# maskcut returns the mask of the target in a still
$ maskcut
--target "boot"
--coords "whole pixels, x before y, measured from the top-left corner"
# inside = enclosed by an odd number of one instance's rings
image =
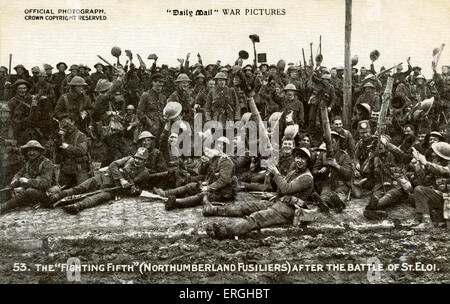
[[[388,193],[379,199],[377,205],[378,209],[384,209],[389,206],[393,204],[394,202],[392,198]]]
[[[165,190],[165,197],[173,196],[178,197],[185,196],[186,194],[191,195],[193,195],[201,191],[198,183],[190,183],[183,186],[172,189]]]
[[[377,210],[378,208],[378,199],[376,197],[372,196],[371,197],[369,201],[369,203],[365,208],[365,210]]]
[[[16,198],[16,201],[14,196],[12,199],[7,201],[4,203],[0,205],[0,216],[15,208],[19,206],[19,203]]]
[[[49,201],[51,204],[64,198],[75,194],[73,190],[74,189],[65,189],[67,190],[63,190],[57,193],[51,194],[49,197]]]
[[[70,214],[74,215],[78,214],[80,210],[78,204],[79,203],[75,203],[75,204],[64,206],[62,208],[64,211]]]
[[[422,217],[422,223],[417,226],[416,225],[416,229],[421,230],[429,230],[434,228],[433,223],[432,223],[430,215],[427,214],[423,214]]]
[[[198,206],[202,204],[202,197],[196,196],[188,196],[190,197],[176,199],[173,203],[172,201],[172,206],[175,208],[186,208]],[[166,203],[169,205],[170,205],[170,203]]]
[[[176,198],[175,196],[169,196],[167,201],[165,203],[165,210],[169,211],[176,208],[175,204]]]
[[[217,207],[213,206],[209,201],[207,198],[206,194],[203,198],[203,208],[202,212],[203,216],[209,216],[216,215],[217,209]]]

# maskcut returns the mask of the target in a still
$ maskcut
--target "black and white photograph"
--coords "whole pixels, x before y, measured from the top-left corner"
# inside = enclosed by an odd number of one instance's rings
[[[257,303],[274,299],[275,284],[450,284],[449,250],[450,212],[450,2],[445,0],[301,0],[260,1],[152,0],[0,0],[0,263],[0,284],[185,284],[170,291],[171,304],[195,299],[198,303],[247,300]],[[229,287],[216,290],[223,283]]]

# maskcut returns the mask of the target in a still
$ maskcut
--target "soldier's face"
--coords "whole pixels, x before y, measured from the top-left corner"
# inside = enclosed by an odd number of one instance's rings
[[[0,113],[0,120],[3,124],[4,123],[9,119],[9,111],[5,110],[1,110]]]
[[[73,88],[76,93],[78,94],[82,94],[84,89],[84,88],[83,86],[75,85],[77,86],[73,86],[75,87]]]
[[[361,68],[360,74],[363,75],[365,75],[367,71],[366,70],[365,68]]]
[[[277,69],[276,68],[273,68],[269,69],[269,74],[274,75],[278,74],[277,73]]]
[[[441,69],[442,73],[444,74],[448,74],[449,72],[449,68],[445,66],[444,65]]]
[[[74,69],[73,68],[70,72],[72,76],[77,76],[78,74],[78,70]]]
[[[423,143],[425,138],[426,134],[418,134],[417,140],[421,143]]]
[[[297,73],[296,71],[292,71],[290,74],[290,77],[293,79],[297,79],[298,74]]]
[[[142,139],[141,143],[141,147],[145,147],[146,148],[150,151],[153,144],[153,139],[151,138],[146,138]]]
[[[18,95],[21,96],[25,96],[27,92],[27,90],[28,90],[26,85],[24,84],[22,84],[18,86],[16,90]]]
[[[361,129],[360,131],[359,129],[359,134],[361,139],[366,140],[370,138],[371,134],[369,129]]]
[[[164,82],[160,80],[156,80],[152,82],[153,86],[153,90],[157,91],[155,92],[160,92],[162,89]]]
[[[26,153],[29,160],[33,160],[40,156],[40,150],[36,149],[34,149],[30,148]]]
[[[180,88],[183,90],[187,90],[189,87],[190,82],[188,81],[181,81],[179,84]]]
[[[262,66],[261,68],[261,72],[267,72],[267,67],[266,66]]]
[[[96,71],[102,73],[103,71],[103,66],[101,65],[96,65]]]
[[[422,79],[417,79],[417,84],[420,86],[424,84],[424,80]]]
[[[218,79],[217,82],[218,87],[225,87],[226,81],[227,80],[222,79]]]
[[[251,70],[247,70],[246,69],[245,74],[247,77],[251,77],[252,75],[252,71]]]
[[[16,69],[16,71],[18,75],[22,75],[24,72],[24,70],[23,69],[19,67],[19,68]]]
[[[53,75],[52,74],[52,69],[50,68],[46,69],[45,70],[46,74],[49,76]]]
[[[282,143],[282,152],[287,155],[289,155],[291,154],[293,149],[294,149],[294,140],[284,140]]]
[[[295,92],[291,90],[289,90],[285,92],[287,99],[291,101],[294,100],[295,96]]]
[[[73,129],[75,125],[74,121],[68,118],[65,118],[61,120],[59,124],[60,131],[61,131],[65,134]]]
[[[414,131],[409,127],[408,127],[406,128],[405,129],[404,134],[407,135],[414,135]]]
[[[143,167],[145,163],[145,160],[141,158],[136,157],[134,158],[134,162],[136,166],[137,167]]]
[[[208,83],[208,89],[210,90],[214,88],[215,86],[215,82],[212,80],[211,79]]]
[[[301,140],[300,142],[300,146],[303,147],[310,148],[311,144],[310,138],[308,136],[304,136]]]
[[[333,128],[337,131],[341,131],[343,126],[342,120],[335,120],[333,124]]]
[[[307,159],[304,157],[299,155],[295,157],[295,162],[297,169],[302,170],[306,169],[307,165]]]
[[[331,71],[331,75],[332,77],[336,77],[337,73],[337,70],[336,69],[332,69]]]
[[[234,86],[238,86],[240,83],[241,82],[239,77],[234,77],[233,80],[233,84]]]
[[[39,72],[32,72],[33,76],[36,77],[38,76]]]

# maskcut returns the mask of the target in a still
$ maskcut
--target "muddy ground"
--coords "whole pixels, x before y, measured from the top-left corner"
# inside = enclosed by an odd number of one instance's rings
[[[122,199],[91,209],[85,210],[76,216],[66,214],[60,209],[23,209],[0,216],[0,283],[241,283],[449,283],[448,243],[449,239],[448,229],[441,228],[425,231],[414,229],[412,222],[413,208],[404,204],[391,208],[389,218],[382,222],[369,222],[362,217],[362,210],[368,200],[354,200],[348,203],[344,213],[325,215],[306,228],[278,227],[253,232],[244,238],[220,241],[211,239],[204,233],[204,226],[213,221],[238,221],[232,218],[206,218],[201,216],[201,207],[165,212],[163,202],[138,199]],[[215,269],[208,271],[148,271],[139,267],[143,264],[157,265],[206,264],[244,266],[256,265],[267,268],[260,271],[222,271]],[[69,258],[78,258],[83,267],[104,266],[103,270],[82,271],[79,278],[62,270],[61,265],[66,263]],[[369,258],[375,258],[383,265],[384,271],[376,272],[364,270],[348,271],[349,265],[366,264]],[[107,271],[107,263],[130,266],[128,271]],[[307,264],[323,267],[323,271],[307,271],[293,267]],[[39,269],[37,265],[53,265],[55,271]],[[342,265],[343,269],[328,269],[327,264]],[[248,200],[257,198],[246,194],[241,199]],[[388,271],[386,267],[400,267],[396,270]],[[279,269],[268,269],[275,266],[287,267]]]

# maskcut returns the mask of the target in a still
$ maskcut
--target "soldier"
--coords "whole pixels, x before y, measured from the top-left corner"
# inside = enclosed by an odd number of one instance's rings
[[[213,206],[207,203],[204,205],[203,214],[206,216],[210,215],[244,217],[246,218],[231,224],[214,223],[207,225],[206,230],[208,235],[213,238],[222,239],[229,238],[246,234],[253,230],[281,224],[292,224],[297,209],[306,207],[306,201],[314,189],[314,180],[308,168],[311,162],[309,150],[302,148],[296,148],[293,152],[295,160],[295,168],[284,178],[274,164],[268,168],[273,175],[273,179],[278,187],[278,191],[275,200],[264,200],[257,202],[245,202],[238,205],[236,204],[221,207]]]
[[[11,120],[10,119],[10,112],[9,107],[5,104],[0,104],[0,170],[2,178],[0,178],[0,189],[7,187],[12,179],[15,173],[19,171],[21,164],[21,159],[18,146],[17,148],[17,141],[14,136],[14,132]],[[6,201],[9,197],[9,193],[5,191],[0,193],[0,201]]]
[[[161,119],[163,114],[163,109],[166,103],[166,96],[162,94],[162,90],[164,83],[164,77],[160,74],[156,73],[151,78],[152,88],[142,94],[139,104],[137,108],[137,116],[144,130],[150,131],[158,136],[161,134],[163,127],[163,123]]]
[[[194,101],[188,90],[190,85],[191,81],[187,75],[183,73],[180,73],[175,81],[177,87],[175,91],[169,97],[167,101],[170,102],[179,102],[182,106],[182,110],[181,115],[185,121],[189,123],[192,130],[193,126],[193,117],[194,119],[193,110],[193,105]]]
[[[413,74],[407,76],[406,80],[410,85],[414,85],[416,81],[417,75],[418,77],[421,73],[422,68],[418,66],[414,66],[412,70],[413,70]]]
[[[89,97],[85,91],[87,84],[83,78],[78,76],[76,76],[71,79],[69,83],[70,89],[68,93],[63,94],[57,102],[54,113],[54,116],[59,119],[64,113],[70,114],[75,118],[75,122],[78,129],[83,133],[88,134],[88,127],[94,110]]]
[[[426,84],[426,78],[422,75],[418,75],[415,79],[415,83],[412,87],[411,92],[415,100],[415,104],[424,100],[432,97],[431,91],[430,90]]]
[[[332,143],[332,155],[327,155],[323,154],[315,163],[312,171],[314,176],[317,176],[321,183],[321,187],[319,190],[320,196],[324,202],[332,208],[336,208],[338,212],[345,208],[343,200],[347,197],[352,175],[352,161],[349,155],[345,151],[340,149],[340,142],[345,138],[335,131],[331,131]]]
[[[343,136],[343,140],[341,142],[341,149],[347,152],[352,159],[353,159],[355,151],[355,143],[352,135],[350,131],[343,128],[343,125],[342,120],[340,116],[334,116],[331,121],[332,125],[332,129],[338,133],[342,136]]]
[[[147,131],[143,131],[138,137],[137,143],[138,147],[145,147],[148,151],[148,158],[145,164],[146,168],[148,168],[150,173],[155,173],[165,171],[167,171],[167,164],[164,157],[157,147],[156,149],[156,144],[155,140],[156,138],[151,132]]]
[[[86,135],[76,128],[75,120],[70,114],[64,114],[59,121],[59,134],[61,137],[61,145],[56,150],[57,154],[56,156],[60,161],[60,167],[59,184],[70,188],[83,182],[91,176],[90,169],[90,159],[88,151],[88,139]]]
[[[369,171],[377,179],[370,200],[363,213],[366,218],[374,220],[377,219],[383,219],[387,217],[387,213],[382,210],[396,203],[408,201],[409,195],[413,191],[413,187],[406,174],[408,164],[411,162],[412,158],[409,154],[390,143],[388,136],[380,135],[380,142],[384,149],[380,150],[378,156],[373,155],[373,169]],[[380,179],[381,174],[385,175]],[[406,150],[406,146],[402,147]],[[410,152],[409,148],[406,152]]]
[[[60,95],[64,94],[69,92],[70,86],[69,84],[74,77],[79,76],[79,66],[77,65],[71,65],[69,70],[70,72],[64,79],[61,84],[60,93]]]
[[[59,62],[56,66],[58,72],[53,74],[52,80],[51,81],[54,86],[55,96],[55,100],[58,100],[61,95],[61,90],[62,84],[64,80],[66,77],[65,70],[67,70],[67,65],[63,62]]]
[[[284,128],[288,125],[297,124],[301,130],[303,128],[305,119],[304,118],[304,114],[303,103],[299,100],[297,95],[298,91],[294,84],[287,84],[284,88],[284,98],[280,101],[276,103],[281,104],[281,107],[283,114],[280,120],[281,124],[280,125],[280,131],[284,132]]]
[[[38,74],[39,76],[40,68],[38,66],[34,66],[31,70],[32,74],[28,81],[30,82],[33,87],[36,83],[37,83],[39,79]]]
[[[450,184],[450,144],[443,142],[433,143],[431,147],[433,151],[430,161],[423,155],[416,151],[413,151],[413,156],[421,165],[426,174],[427,173],[432,176],[433,183],[432,187],[418,186],[414,189],[413,195],[416,208],[417,220],[422,220],[421,228],[432,228],[432,221],[439,222],[445,219],[447,223],[447,228],[450,228],[449,215],[449,210],[450,204],[449,200]]]
[[[48,74],[44,71],[40,71],[38,74],[38,81],[33,86],[30,91],[30,94],[35,96],[39,101],[46,99],[45,103],[46,105],[45,111],[50,115],[53,111],[56,104],[54,89],[52,84],[48,82]]]
[[[24,80],[28,82],[29,78],[29,76],[28,72],[25,67],[21,64],[19,64],[15,66],[14,69],[16,72],[16,74],[10,75],[10,82],[13,83],[20,79]]]
[[[359,139],[355,147],[355,152],[354,159],[357,167],[362,166],[367,159],[369,155],[369,151],[368,147],[372,144],[373,138],[371,132],[371,127],[368,120],[363,120],[358,123],[358,129]]]
[[[366,103],[370,105],[373,111],[377,112],[380,111],[381,103],[380,97],[375,93],[375,86],[370,82],[368,82],[363,85],[364,93],[360,96],[358,98],[356,102],[355,106],[361,103]]]
[[[20,171],[15,174],[10,184],[11,189],[13,189],[16,194],[13,198],[0,205],[0,214],[3,214],[8,211],[17,207],[21,207],[39,203],[44,207],[48,206],[49,200],[47,192],[55,183],[53,168],[53,163],[48,159],[43,156],[45,148],[36,140],[31,140],[21,147],[21,151],[25,156],[26,162]]]
[[[157,194],[168,198],[165,206],[166,210],[171,210],[177,208],[186,208],[201,205],[205,195],[209,200],[218,201],[229,201],[234,199],[237,185],[237,179],[234,170],[235,166],[231,158],[224,153],[224,144],[229,144],[228,138],[222,137],[216,141],[214,149],[205,148],[205,153],[210,156],[203,157],[203,162],[199,171],[202,174],[206,173],[206,181],[201,187],[200,183],[192,182],[180,187],[163,191],[159,189],[155,188]],[[187,195],[189,196],[182,198],[176,198]]]
[[[240,118],[239,104],[236,92],[235,90],[226,86],[227,76],[222,72],[218,72],[214,78],[216,81],[216,88],[209,93],[207,102],[205,107],[206,117],[206,121],[213,120],[221,122],[224,128],[226,124],[226,121],[230,121],[239,120]]]
[[[16,95],[8,101],[8,106],[10,109],[10,115],[14,130],[15,137],[18,141],[18,144],[21,145],[32,139],[41,138],[44,134],[38,129],[39,123],[41,120],[40,113],[38,107],[37,99],[33,99],[29,93],[30,83],[22,79],[18,79],[13,85],[15,89]]]
[[[106,77],[103,71],[104,71],[104,65],[101,63],[99,62],[95,64],[94,67],[96,70],[97,71],[90,75],[90,77],[91,83],[89,87],[89,93],[92,94],[94,93],[96,87],[99,80],[102,79],[106,79]]]
[[[148,153],[147,149],[140,147],[134,156],[128,156],[115,161],[110,164],[107,171],[88,179],[82,183],[72,188],[64,190],[55,195],[50,196],[50,201],[55,202],[63,198],[68,196],[81,194],[100,189],[117,188],[109,191],[105,191],[86,197],[81,201],[71,205],[64,206],[63,209],[70,214],[78,214],[81,210],[94,207],[113,199],[117,195],[138,195],[140,191],[139,186],[148,176],[148,172],[144,165],[148,157]]]

